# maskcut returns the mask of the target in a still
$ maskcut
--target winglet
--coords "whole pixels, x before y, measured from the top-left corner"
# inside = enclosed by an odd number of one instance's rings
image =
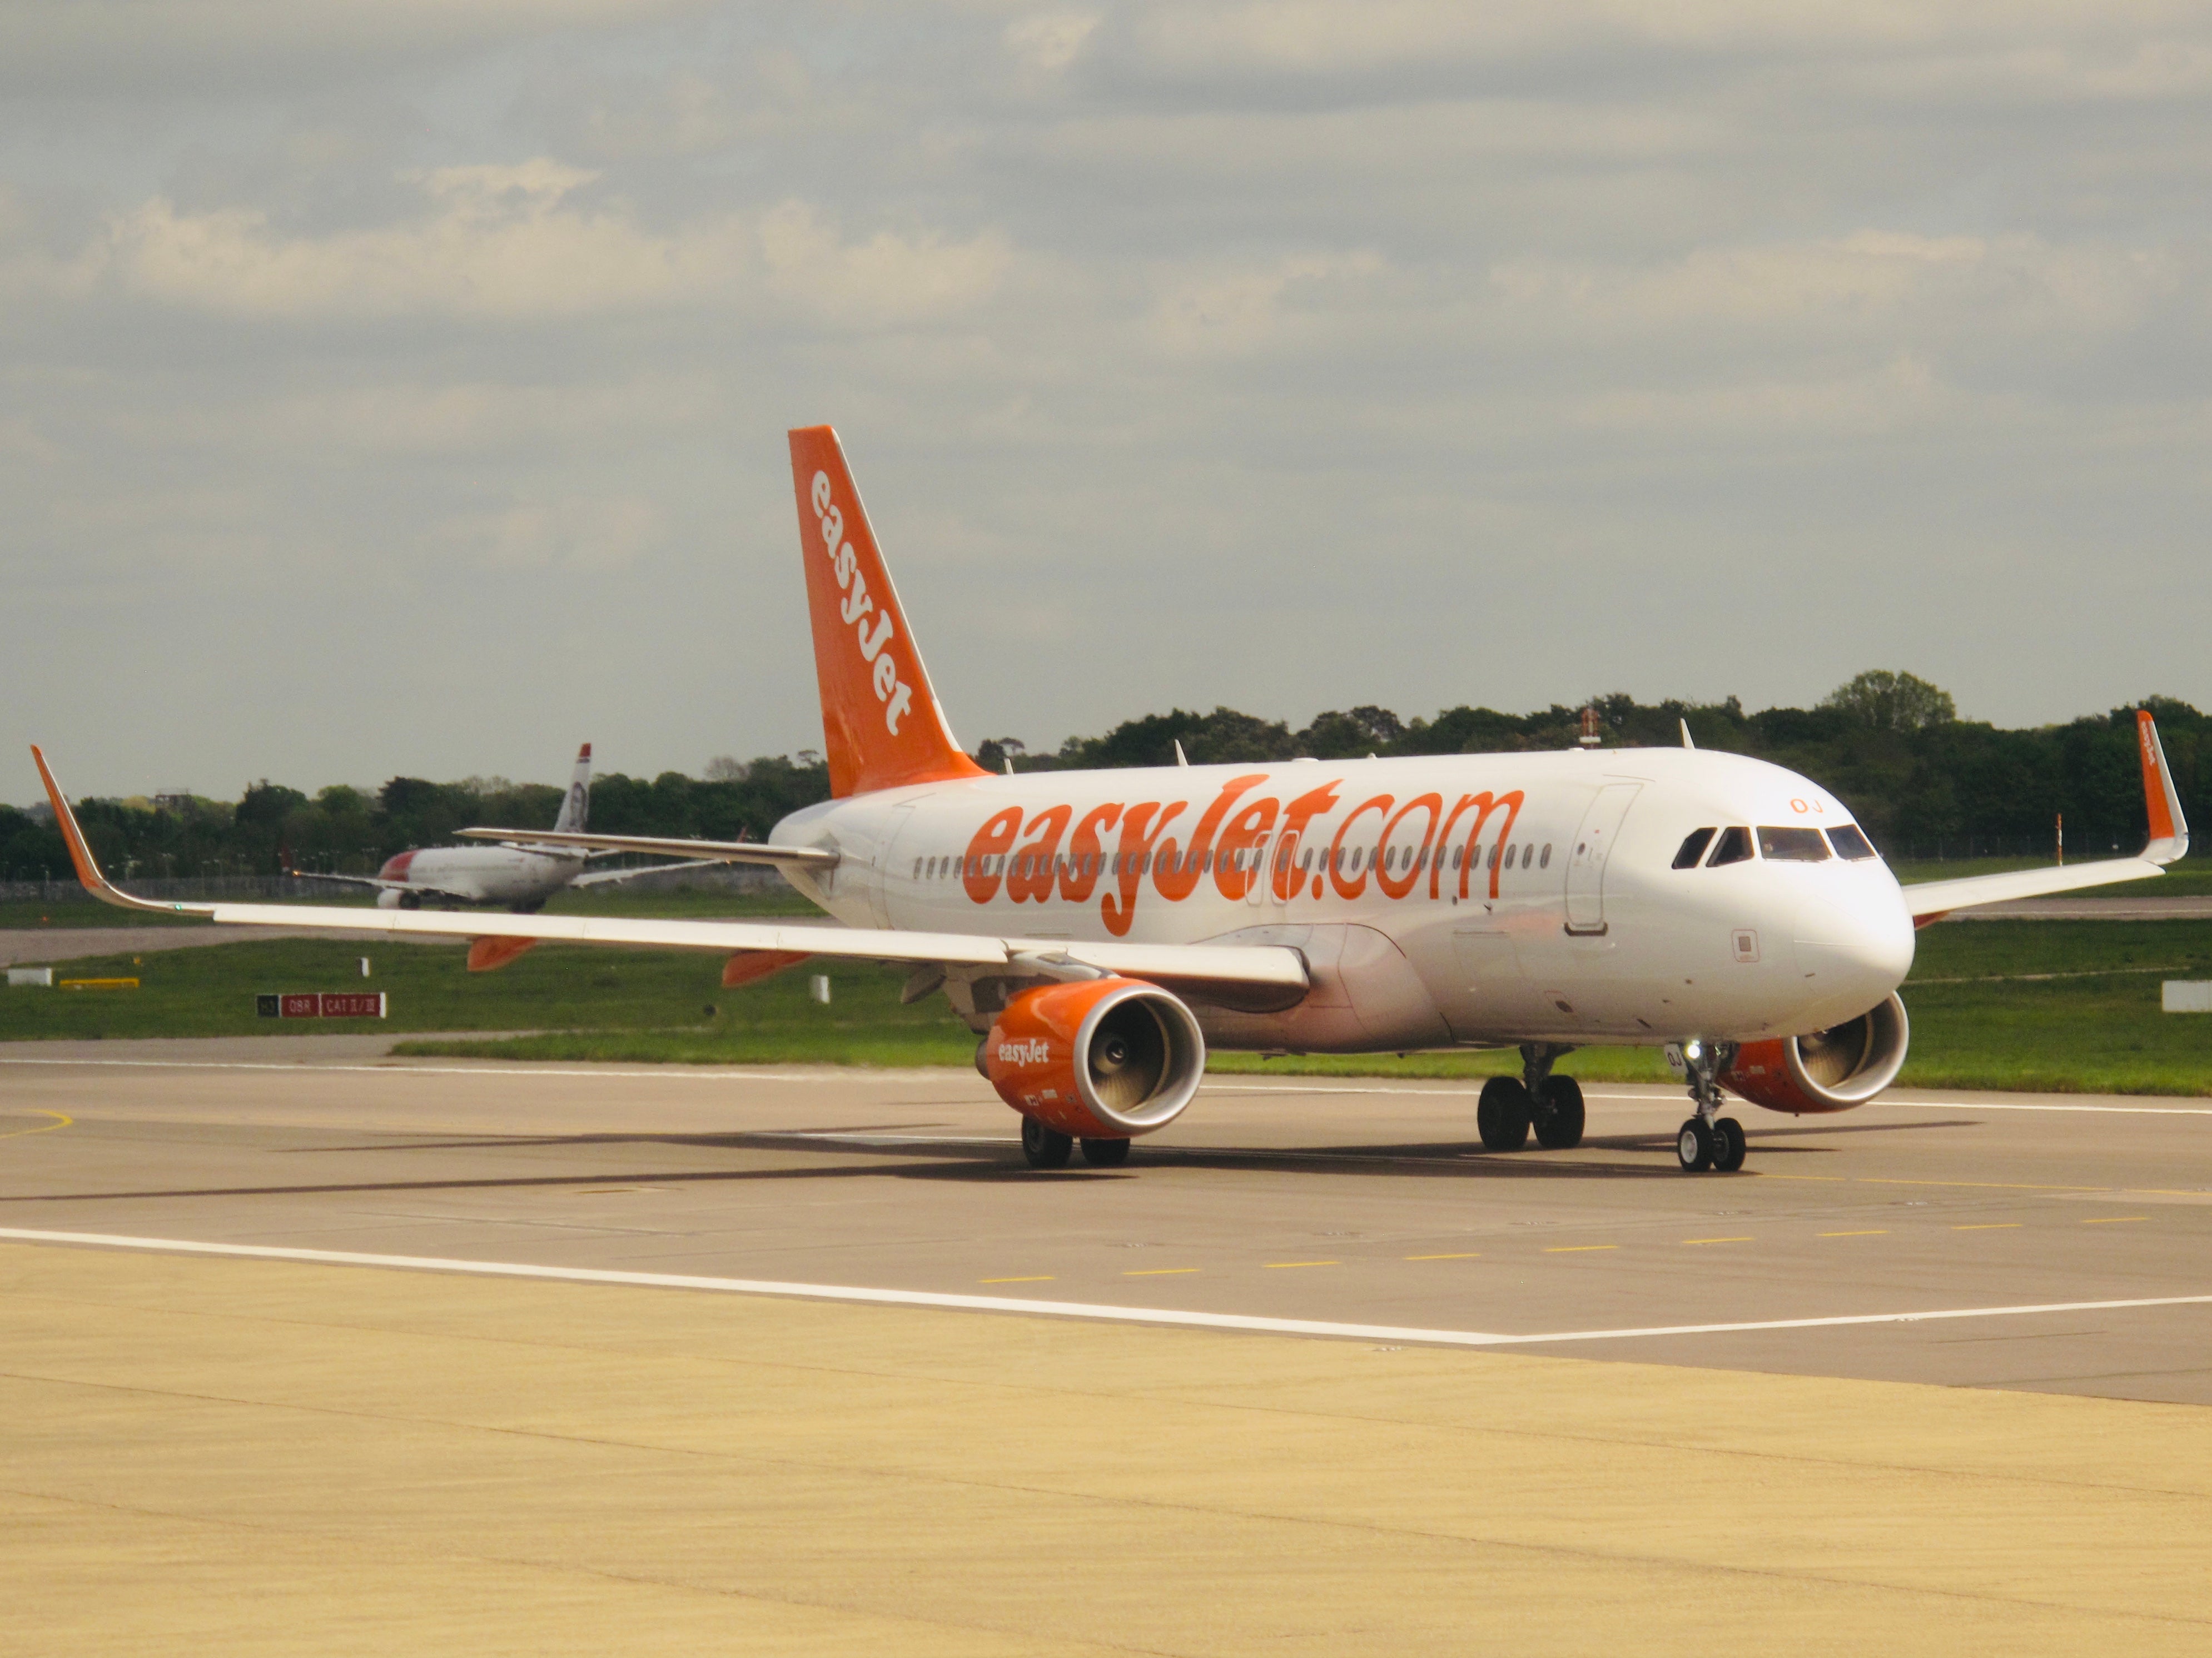
[[[2137,726],[2150,838],[2142,855],[2146,860],[2163,865],[2177,861],[2186,854],[2189,845],[2188,825],[2153,717],[2148,710],[2137,710]]]
[[[40,748],[34,744],[30,750],[45,786],[54,812],[57,828],[63,836],[82,884],[96,898],[119,908],[166,914],[213,914],[213,906],[191,906],[175,903],[160,903],[136,898],[116,889],[104,877],[59,785]]]

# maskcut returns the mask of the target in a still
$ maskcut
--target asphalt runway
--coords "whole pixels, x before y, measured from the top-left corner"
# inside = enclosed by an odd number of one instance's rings
[[[1745,1175],[1683,1176],[1668,1144],[1681,1105],[1650,1090],[1593,1089],[1590,1143],[1572,1154],[1474,1150],[1471,1094],[1455,1086],[1220,1079],[1122,1170],[1034,1174],[1020,1165],[1010,1115],[970,1074],[526,1067],[386,1060],[374,1037],[14,1046],[0,1060],[0,1620],[12,1654],[1346,1654],[1806,1651],[2196,1654],[2212,1638],[2212,1438],[2203,1266],[2212,1102],[1975,1097],[1897,1102],[1824,1124],[1760,1121]]]
[[[2212,1100],[1904,1094],[1839,1118],[1791,1120],[1745,1108],[1753,1154],[1741,1176],[1682,1175],[1670,1145],[1686,1104],[1669,1090],[1593,1085],[1588,1142],[1575,1152],[1482,1153],[1472,1133],[1474,1092],[1462,1084],[1222,1077],[1122,1169],[1033,1173],[1020,1163],[1012,1114],[969,1072],[526,1066],[380,1060],[369,1042],[40,1045],[0,1056],[0,1228],[846,1289],[916,1297],[1381,1329],[1600,1358],[2212,1404]]]

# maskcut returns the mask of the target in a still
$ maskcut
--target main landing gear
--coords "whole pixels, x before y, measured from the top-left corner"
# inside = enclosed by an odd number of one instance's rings
[[[1025,1115],[1022,1120],[1021,1141],[1024,1158],[1031,1169],[1054,1169],[1066,1167],[1078,1144],[1076,1139]],[[1084,1162],[1095,1168],[1117,1168],[1127,1163],[1131,1142],[1126,1138],[1085,1138],[1079,1142]]]
[[[1732,1048],[1692,1040],[1683,1044],[1683,1056],[1691,1077],[1690,1097],[1696,1102],[1696,1114],[1683,1122],[1677,1137],[1678,1160],[1685,1172],[1735,1172],[1742,1168],[1748,1150],[1745,1132],[1735,1118],[1718,1115],[1723,1100],[1717,1078],[1732,1055]]]
[[[1581,1143],[1586,1114],[1579,1084],[1571,1077],[1552,1075],[1552,1064],[1570,1049],[1546,1044],[1523,1045],[1524,1077],[1496,1076],[1485,1084],[1478,1103],[1477,1127],[1484,1148],[1495,1152],[1522,1150],[1533,1127],[1538,1144],[1547,1150],[1571,1149]]]

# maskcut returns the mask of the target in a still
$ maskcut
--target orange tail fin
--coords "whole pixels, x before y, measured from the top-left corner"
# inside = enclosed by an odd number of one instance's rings
[[[840,797],[903,785],[987,774],[960,750],[949,732],[868,523],[834,428],[826,426],[792,430],[789,438],[832,795]]]

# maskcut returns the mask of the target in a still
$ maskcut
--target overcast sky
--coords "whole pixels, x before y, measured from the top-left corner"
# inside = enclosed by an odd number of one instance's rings
[[[1968,717],[2035,724],[2160,692],[2209,706],[2212,10],[2124,0],[1858,4],[1169,3],[1127,7],[485,0],[17,0],[0,9],[0,553],[9,727],[47,746],[78,793],[495,774],[557,781],[578,740],[632,774],[820,744],[784,429],[837,425],[956,732],[1047,744],[1144,712],[1223,703],[1295,722],[1351,702],[1527,708],[1601,692],[1807,704],[1863,667],[1905,668],[1949,688]],[[0,793],[37,793],[21,746]]]

